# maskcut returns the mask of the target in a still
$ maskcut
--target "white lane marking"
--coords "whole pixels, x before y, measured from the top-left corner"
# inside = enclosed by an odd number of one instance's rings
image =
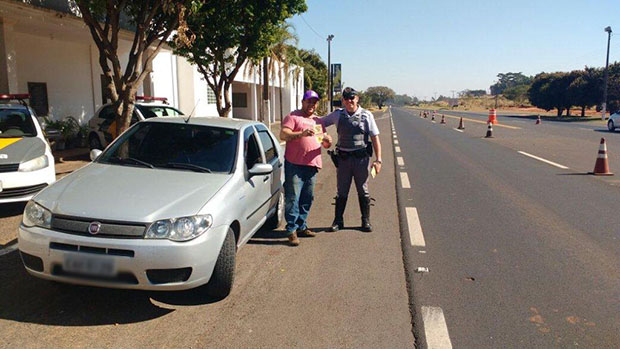
[[[455,128],[453,128],[455,131],[463,133],[465,131]]]
[[[404,161],[402,157],[397,157],[397,164],[400,166],[404,166]]]
[[[0,256],[2,256],[10,253],[18,249],[18,244],[14,244],[12,245],[7,247],[3,249],[0,249]]]
[[[419,218],[417,210],[415,207],[406,207],[406,213],[407,223],[410,239],[411,246],[416,246],[425,247],[425,241]]]
[[[421,307],[427,346],[429,349],[440,348],[452,348],[452,346],[449,335],[443,312],[440,307],[423,306]]]
[[[399,144],[399,141],[396,139],[394,139],[394,144],[397,145]]]
[[[539,157],[522,151],[518,151],[518,153],[532,158],[543,162],[553,166],[557,167],[561,169],[569,169],[569,168],[563,165],[556,163],[550,161]]]
[[[397,153],[401,152],[401,150],[399,146],[396,146],[395,149],[396,154]]]
[[[408,176],[409,175],[405,172],[400,172],[401,184],[404,189],[412,188],[411,187],[410,182]]]

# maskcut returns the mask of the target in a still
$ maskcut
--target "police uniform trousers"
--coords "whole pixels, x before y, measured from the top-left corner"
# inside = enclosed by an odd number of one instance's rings
[[[337,193],[338,197],[345,198],[348,196],[352,181],[354,179],[358,196],[369,197],[368,185],[368,181],[370,166],[370,157],[366,156],[362,157],[357,157],[352,154],[348,156],[339,158],[337,172]]]

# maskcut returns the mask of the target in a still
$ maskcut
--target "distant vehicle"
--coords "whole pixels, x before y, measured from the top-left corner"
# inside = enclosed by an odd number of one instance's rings
[[[90,149],[98,149],[103,150],[110,142],[116,138],[116,131],[115,114],[112,104],[108,103],[100,108],[98,110],[88,123],[89,127],[89,135],[88,137]],[[169,116],[180,116],[184,115],[181,111],[168,105],[166,97],[136,96],[136,101],[134,112],[132,117],[131,124],[154,117]]]
[[[614,132],[616,127],[620,127],[620,111],[611,115],[607,123],[608,130],[612,132]]]
[[[55,172],[53,155],[34,111],[24,101],[29,98],[29,94],[2,94],[0,98],[0,135],[0,203],[28,201],[38,192],[49,185],[55,182]]]
[[[261,226],[278,227],[283,219],[283,152],[273,134],[261,123],[235,119],[201,117],[187,120],[180,117],[169,118],[154,118],[137,123],[125,132],[104,151],[91,150],[91,163],[44,190],[27,203],[18,232],[19,250],[27,271],[37,277],[70,283],[106,287],[151,290],[181,290],[206,285],[203,289],[210,296],[225,297],[233,286],[236,251],[248,241]]]

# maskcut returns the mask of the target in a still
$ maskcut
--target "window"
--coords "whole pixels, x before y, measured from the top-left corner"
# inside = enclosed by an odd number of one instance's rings
[[[245,162],[248,169],[252,168],[255,164],[262,162],[260,150],[254,132],[254,128],[250,127],[245,130],[244,135],[244,140],[245,138],[244,145],[245,150],[244,152],[245,158]]]
[[[181,112],[171,107],[160,106],[144,105],[136,105],[136,106],[144,117],[146,119],[154,117],[169,116],[175,116],[184,115]]]
[[[267,131],[258,131],[259,135],[265,154],[266,161],[267,163],[271,163],[273,159],[277,158],[276,148],[272,139],[269,135]]]
[[[209,86],[207,89],[207,103],[210,104],[216,104],[216,97],[214,92]]]
[[[28,92],[30,95],[30,105],[35,111],[37,115],[42,116],[47,116],[49,111],[47,90],[46,83],[38,82],[28,82]]]
[[[0,109],[0,138],[22,137],[35,136],[37,135],[36,129],[32,121],[32,119],[25,110],[10,108],[12,109]]]
[[[247,93],[232,93],[232,104],[234,108],[247,108]]]

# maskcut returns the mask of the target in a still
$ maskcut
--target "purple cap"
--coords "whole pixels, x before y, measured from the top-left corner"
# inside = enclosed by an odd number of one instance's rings
[[[315,98],[318,100],[320,99],[318,94],[315,91],[311,90],[307,90],[304,94],[302,100],[311,99],[311,98]]]

